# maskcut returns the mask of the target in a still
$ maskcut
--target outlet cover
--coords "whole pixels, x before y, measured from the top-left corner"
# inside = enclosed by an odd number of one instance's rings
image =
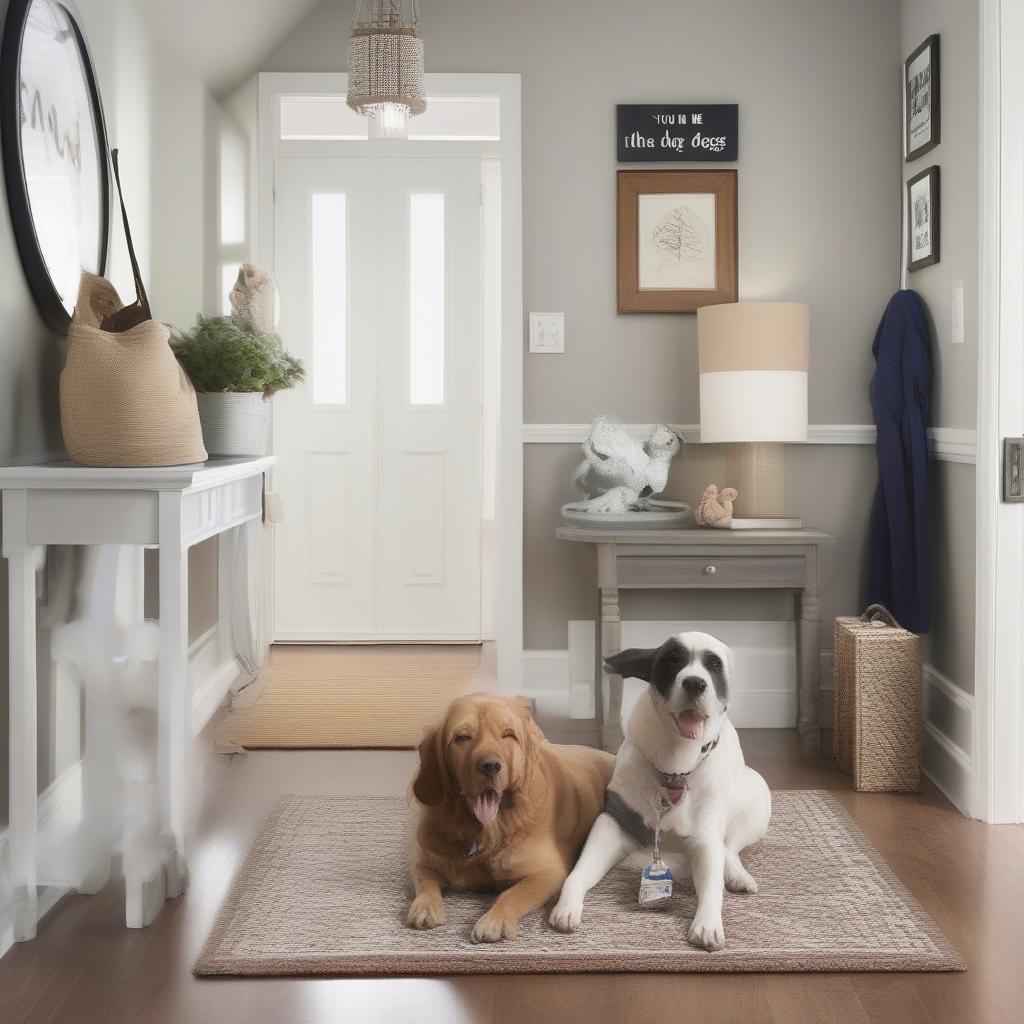
[[[540,313],[530,312],[530,353],[563,353],[565,341],[564,313]]]

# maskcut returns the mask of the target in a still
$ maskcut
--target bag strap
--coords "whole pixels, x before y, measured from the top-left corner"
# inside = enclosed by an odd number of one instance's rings
[[[131,262],[136,292],[136,298],[134,302],[107,316],[101,323],[101,330],[116,332],[128,330],[147,320],[152,319],[151,309],[145,289],[132,239],[119,172],[118,149],[113,149],[110,154],[119,199],[126,242]]]
[[[878,623],[901,629],[903,628],[889,609],[881,604],[876,603],[868,606],[860,617],[862,621],[870,623]]]

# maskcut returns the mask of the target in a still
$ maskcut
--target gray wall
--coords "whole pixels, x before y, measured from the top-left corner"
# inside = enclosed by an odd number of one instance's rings
[[[615,103],[667,100],[734,101],[740,104],[739,219],[740,297],[805,300],[812,306],[811,422],[866,423],[871,420],[867,396],[873,332],[885,302],[898,285],[900,212],[898,181],[900,11],[890,0],[706,0],[594,4],[583,0],[466,3],[436,0],[422,8],[428,71],[515,71],[523,75],[525,308],[566,312],[567,352],[562,356],[525,355],[525,419],[529,422],[585,422],[601,410],[631,422],[699,422],[695,316],[615,314]],[[579,450],[569,445],[527,445],[525,452],[525,641],[528,648],[565,648],[567,619],[596,617],[591,565],[585,554],[553,540],[560,503],[574,496],[567,482]],[[825,614],[854,611],[862,602],[867,509],[874,486],[873,452],[867,447],[809,447],[788,452],[791,507],[837,538],[835,582],[825,596]],[[322,4],[261,66],[270,71],[341,70],[351,13],[346,4]],[[723,471],[720,452],[694,445],[674,472],[668,494],[692,500]],[[783,602],[724,599],[701,602],[699,614],[726,617],[789,616]],[[680,605],[662,595],[626,605],[626,616],[670,615]]]
[[[940,34],[941,145],[903,167],[904,181],[933,165],[940,166],[941,210],[940,263],[908,275],[906,285],[921,296],[931,312],[934,370],[932,424],[937,427],[975,429],[977,404],[979,245],[978,193],[979,145],[979,12],[976,0],[903,0],[901,30],[903,59],[931,34]],[[933,509],[934,621],[927,645],[927,659],[942,673],[969,692],[974,692],[975,566],[975,466],[933,462]],[[965,290],[965,343],[951,344],[951,291],[955,281],[963,281]]]

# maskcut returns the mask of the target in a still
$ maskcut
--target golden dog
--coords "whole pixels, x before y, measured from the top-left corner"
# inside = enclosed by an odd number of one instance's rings
[[[516,938],[519,917],[538,908],[558,894],[603,806],[605,789],[614,768],[614,755],[586,747],[549,744],[523,704],[509,698],[474,693],[453,702],[441,727],[428,734],[420,746],[420,769],[412,787],[415,797],[425,808],[417,832],[417,847],[412,872],[415,895],[408,914],[408,924],[425,930],[446,922],[442,888],[502,889],[491,909],[476,922],[471,937],[476,942]]]

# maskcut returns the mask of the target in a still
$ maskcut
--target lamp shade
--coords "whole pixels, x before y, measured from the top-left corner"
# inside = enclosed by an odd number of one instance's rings
[[[742,442],[765,443],[798,442],[807,440],[807,390],[809,347],[809,308],[806,304],[779,302],[752,302],[704,306],[697,310],[699,357],[701,428],[701,442]]]

